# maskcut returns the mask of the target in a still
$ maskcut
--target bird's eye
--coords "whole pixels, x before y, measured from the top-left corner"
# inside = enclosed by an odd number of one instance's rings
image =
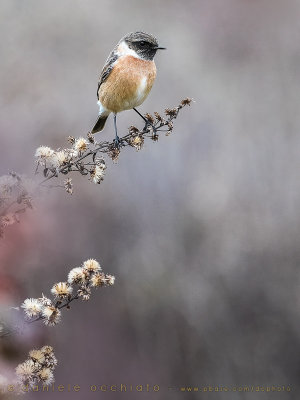
[[[142,48],[143,47],[146,45],[146,42],[144,41],[140,41],[139,44]]]

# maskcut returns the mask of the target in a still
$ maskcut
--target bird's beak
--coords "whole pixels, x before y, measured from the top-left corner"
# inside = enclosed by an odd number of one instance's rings
[[[166,50],[166,48],[164,47],[155,47],[156,50]]]

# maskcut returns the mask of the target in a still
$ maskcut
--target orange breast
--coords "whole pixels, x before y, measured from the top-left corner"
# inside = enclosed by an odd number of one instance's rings
[[[149,93],[153,85],[156,75],[156,67],[154,61],[141,60],[135,57],[126,55],[120,57],[107,79],[102,84],[99,89],[99,99],[102,105],[108,110],[116,113],[125,110],[131,109],[140,105],[145,99]]]

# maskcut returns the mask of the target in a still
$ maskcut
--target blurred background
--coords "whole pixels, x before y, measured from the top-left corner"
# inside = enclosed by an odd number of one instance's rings
[[[187,95],[196,101],[180,113],[171,137],[162,136],[158,143],[148,141],[142,151],[124,149],[117,163],[109,162],[106,177],[99,187],[83,177],[74,177],[75,193],[71,196],[60,189],[53,189],[44,197],[36,200],[35,210],[24,215],[21,222],[7,229],[5,239],[0,241],[0,297],[2,312],[8,314],[9,307],[18,305],[27,297],[48,295],[53,283],[65,280],[68,271],[90,257],[100,261],[104,271],[116,276],[115,286],[94,292],[89,302],[75,302],[56,328],[47,328],[37,322],[30,332],[0,341],[0,374],[11,374],[15,366],[26,358],[29,350],[46,344],[52,344],[59,362],[55,375],[57,384],[82,385],[80,393],[30,393],[25,399],[57,398],[160,399],[296,399],[299,387],[300,239],[300,156],[300,44],[300,2],[296,0],[229,0],[191,1],[88,0],[34,1],[2,0],[0,18],[0,130],[1,134],[0,176],[12,170],[31,176],[34,172],[34,151],[38,146],[65,147],[67,135],[82,136],[93,126],[98,112],[96,93],[98,76],[109,52],[122,36],[130,31],[141,30],[153,33],[168,50],[156,56],[158,75],[150,96],[139,109],[144,113],[175,106]],[[182,393],[176,389],[186,386],[290,385],[292,393]],[[160,385],[157,393],[90,392],[89,385]],[[125,134],[129,125],[143,126],[135,112],[129,111],[118,115],[119,132]],[[98,138],[113,139],[112,117]]]

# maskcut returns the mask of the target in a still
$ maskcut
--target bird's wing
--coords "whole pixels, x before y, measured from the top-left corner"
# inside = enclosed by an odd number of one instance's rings
[[[99,89],[102,83],[107,79],[113,68],[115,62],[118,58],[117,50],[115,48],[110,54],[102,70],[99,78],[97,92],[97,97],[99,101]]]

